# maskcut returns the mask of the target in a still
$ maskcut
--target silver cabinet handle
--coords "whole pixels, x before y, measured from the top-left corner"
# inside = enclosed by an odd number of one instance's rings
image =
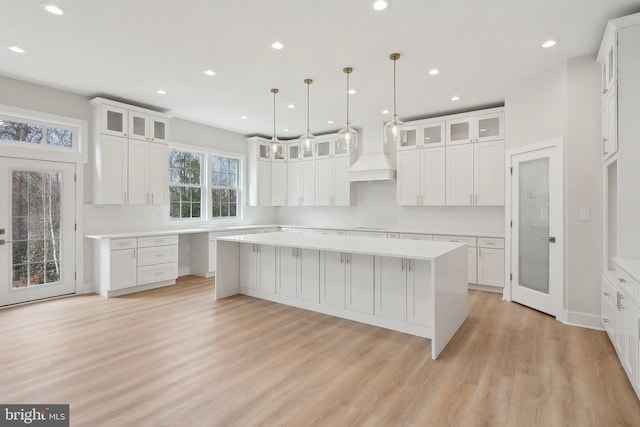
[[[407,260],[408,270],[409,272],[412,271],[412,260],[410,259]]]
[[[401,266],[401,270],[404,271],[406,267],[405,268],[406,263],[406,259],[402,258]]]
[[[626,283],[626,280],[622,278],[618,278],[618,281],[622,283]]]
[[[151,204],[154,204],[154,193],[151,193]]]
[[[607,318],[603,318],[603,322],[605,323],[609,323],[609,320]]]
[[[136,256],[136,251],[134,248],[133,253],[133,257],[135,260]]]
[[[341,252],[340,255],[340,263],[344,263],[344,253]]]
[[[480,247],[478,250],[478,256],[481,257],[482,257],[482,250]]]
[[[351,258],[351,254],[345,254],[346,256],[346,263],[349,264],[350,264]]]
[[[610,294],[607,292],[603,292],[604,296],[607,296],[607,298]]]
[[[292,248],[292,257],[295,257],[296,253],[295,255],[295,248]]]

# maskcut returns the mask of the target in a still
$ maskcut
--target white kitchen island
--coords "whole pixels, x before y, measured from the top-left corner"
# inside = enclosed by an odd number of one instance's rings
[[[222,237],[217,239],[217,265],[215,293],[216,299],[243,294],[368,324],[432,339],[432,356],[435,360],[467,317],[467,251],[464,243],[379,239],[373,237],[318,235],[278,232]]]

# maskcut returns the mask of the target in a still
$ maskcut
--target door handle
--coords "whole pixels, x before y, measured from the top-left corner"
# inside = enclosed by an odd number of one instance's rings
[[[548,240],[549,240],[550,243],[555,243],[556,241],[556,237],[552,236],[550,236]]]

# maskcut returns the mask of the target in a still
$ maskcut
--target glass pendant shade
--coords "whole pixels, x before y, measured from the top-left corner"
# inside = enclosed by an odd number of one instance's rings
[[[346,75],[346,127],[342,129],[338,132],[338,139],[337,143],[344,149],[354,150],[357,149],[358,141],[358,135],[357,131],[350,126],[349,117],[349,75],[354,70],[350,67],[347,67],[342,70]]]
[[[384,127],[385,143],[400,146],[406,143],[406,130],[404,127],[404,123],[395,114],[393,118],[390,122],[386,123]]]
[[[385,144],[399,146],[406,142],[406,131],[404,128],[404,124],[398,117],[396,110],[396,62],[400,57],[400,53],[391,53],[390,58],[393,62],[393,117],[391,121],[385,124],[384,129],[384,140]]]
[[[304,82],[307,86],[307,128],[305,133],[299,140],[301,149],[304,157],[309,157],[313,152],[313,148],[316,143],[316,139],[314,135],[310,132],[310,121],[309,117],[310,113],[310,92],[309,94],[310,84],[314,81],[311,79],[305,79]]]

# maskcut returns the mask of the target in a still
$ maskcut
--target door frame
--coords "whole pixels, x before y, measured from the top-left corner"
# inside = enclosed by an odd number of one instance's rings
[[[505,286],[503,290],[503,300],[512,301],[512,288],[513,284],[512,277],[513,250],[512,246],[513,232],[511,225],[513,220],[512,209],[513,200],[512,195],[513,188],[511,174],[512,158],[517,155],[548,149],[553,150],[560,168],[559,174],[562,178],[557,197],[553,202],[559,206],[561,220],[556,234],[559,238],[554,245],[559,246],[558,250],[562,255],[554,274],[561,278],[562,288],[559,296],[558,309],[556,315],[556,320],[565,321],[565,304],[566,298],[565,273],[564,268],[566,255],[564,249],[565,226],[564,228],[565,216],[564,183],[565,179],[564,154],[564,137],[560,136],[543,140],[536,143],[510,149],[505,152],[505,276]]]

